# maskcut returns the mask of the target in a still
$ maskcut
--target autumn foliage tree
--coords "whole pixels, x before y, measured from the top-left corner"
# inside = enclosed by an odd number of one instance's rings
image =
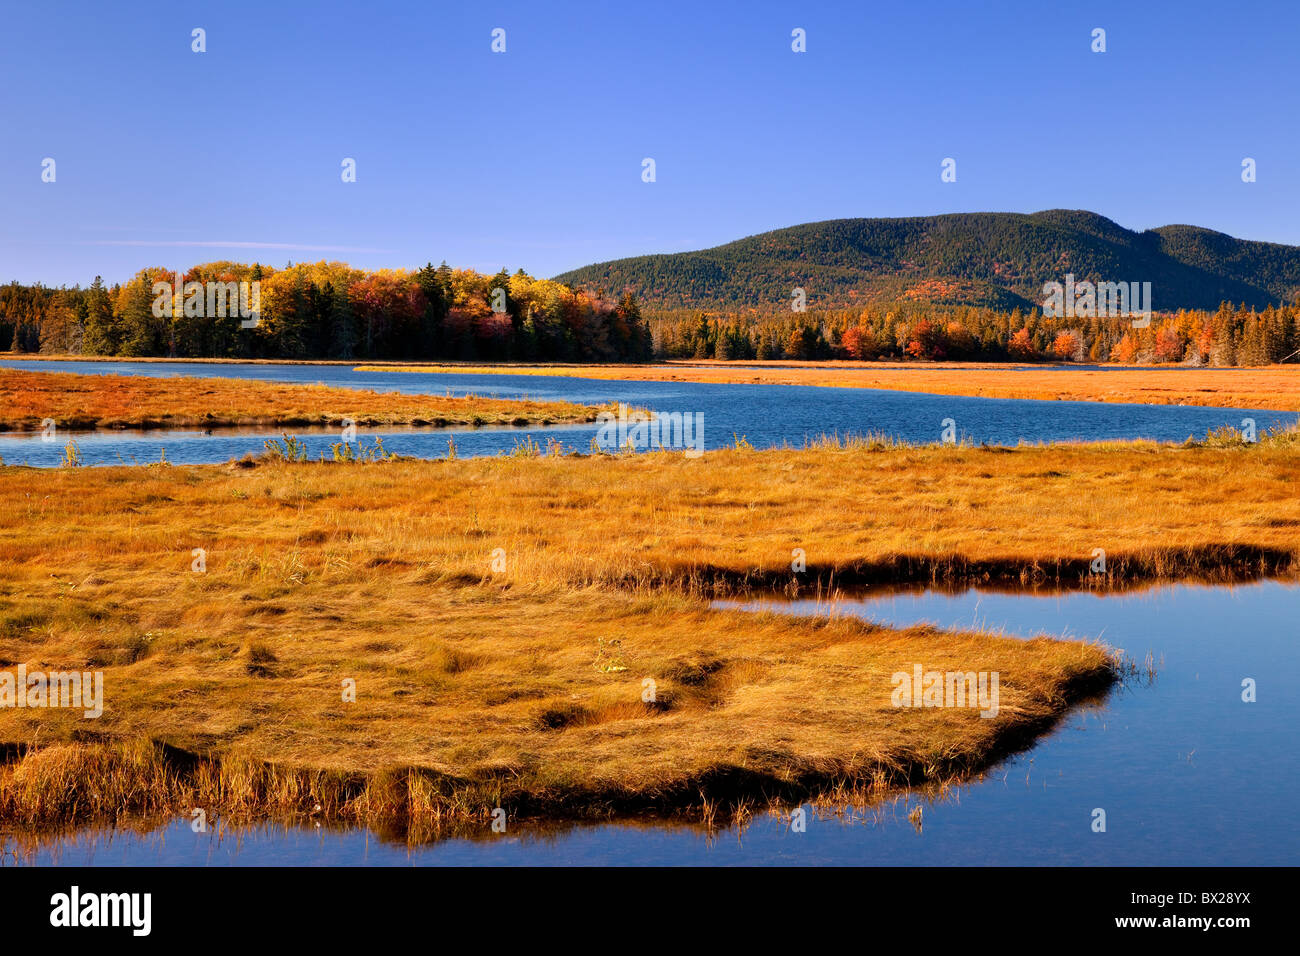
[[[875,358],[879,353],[879,344],[874,334],[870,328],[862,325],[854,325],[846,329],[841,337],[842,347],[848,357],[857,360],[869,360]]]
[[[1015,332],[1008,341],[1007,348],[1008,353],[1013,359],[1025,361],[1032,360],[1038,356],[1027,326]]]
[[[907,356],[918,359],[941,360],[946,357],[948,346],[945,330],[929,318],[923,318],[911,328],[904,351]]]
[[[1173,323],[1167,322],[1161,324],[1156,334],[1154,352],[1155,362],[1181,362],[1184,356],[1187,341],[1182,333]]]
[[[1060,361],[1071,361],[1076,359],[1082,351],[1082,340],[1078,333],[1071,331],[1061,331],[1054,339],[1050,348],[1050,355]]]

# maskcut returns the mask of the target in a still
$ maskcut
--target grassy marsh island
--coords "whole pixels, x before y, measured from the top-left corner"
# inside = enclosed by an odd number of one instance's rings
[[[346,419],[363,426],[386,425],[525,425],[594,422],[600,409],[563,401],[538,402],[522,400],[400,394],[315,385],[287,384],[239,379],[31,372],[0,367],[0,430],[40,430],[49,418],[61,429],[125,428],[204,428],[250,426],[298,427],[313,426],[342,426]]]
[[[1121,668],[1114,651],[1088,641],[888,628],[849,619],[807,619],[710,608],[709,598],[758,588],[895,580],[1061,581],[1102,586],[1195,573],[1238,575],[1292,571],[1300,546],[1300,457],[1292,434],[1249,445],[1228,439],[1185,446],[1138,443],[988,448],[910,447],[882,441],[825,442],[799,450],[722,449],[703,454],[521,455],[459,460],[352,463],[261,461],[214,465],[0,470],[0,651],[5,669],[104,671],[103,716],[91,721],[69,708],[0,708],[0,817],[19,826],[48,826],[168,812],[291,815],[425,827],[486,823],[497,806],[514,817],[591,817],[643,811],[713,814],[789,800],[862,798],[900,786],[956,783],[1051,728],[1073,703],[1107,688]],[[895,707],[892,675],[925,670],[999,673],[1001,703],[991,719],[968,707]],[[1098,547],[1108,556],[1105,576],[1088,571]],[[792,572],[794,549],[805,552],[807,571]]]

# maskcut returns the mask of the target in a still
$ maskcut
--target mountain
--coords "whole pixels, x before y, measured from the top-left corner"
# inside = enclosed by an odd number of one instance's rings
[[[1158,312],[1186,308],[1215,309],[1223,300],[1257,306],[1293,301],[1300,293],[1300,247],[1243,240],[1196,226],[1173,225],[1136,233],[1089,211],[1051,210],[1030,214],[969,213],[924,217],[827,220],[771,231],[701,251],[633,257],[585,266],[555,277],[558,281],[617,294],[629,289],[649,308],[731,307],[788,308],[794,287],[805,288],[809,306],[841,307],[868,302],[915,299],[945,304],[1040,307],[1046,281],[1062,282],[1068,272],[1078,281],[1152,282],[1152,305]]]

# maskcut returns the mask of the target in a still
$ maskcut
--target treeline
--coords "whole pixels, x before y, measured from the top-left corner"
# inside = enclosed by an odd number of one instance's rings
[[[139,357],[345,359],[637,362],[651,360],[651,337],[633,295],[614,300],[519,272],[491,275],[429,264],[424,269],[363,271],[338,262],[291,265],[283,269],[223,261],[197,265],[181,275],[182,283],[257,282],[260,294],[257,326],[244,328],[237,307],[217,316],[186,308],[178,295],[160,317],[155,282],[174,283],[177,275],[165,268],[144,269],[125,284],[106,286],[98,276],[89,287],[52,288],[11,283],[0,288],[0,351]]]
[[[214,262],[193,267],[181,276],[182,283],[259,283],[259,324],[244,329],[236,307],[223,315],[187,314],[180,297],[160,316],[155,283],[174,283],[176,274],[161,268],[143,270],[126,283],[107,287],[98,276],[89,287],[0,286],[0,351],[132,357],[637,362],[664,359],[780,360],[791,359],[1057,361],[1134,364],[1261,365],[1291,359],[1300,349],[1300,304],[1259,308],[1224,303],[1215,311],[1186,310],[1153,314],[1144,329],[1123,318],[1049,318],[1036,309],[1004,309],[908,302],[792,313],[680,310],[643,315],[630,293],[617,300],[519,272],[491,275],[430,264],[419,270],[362,271],[337,262],[291,265],[284,269],[230,262]]]
[[[656,359],[797,360],[1065,361],[1131,364],[1179,363],[1222,366],[1270,364],[1294,357],[1300,349],[1300,304],[1259,309],[1225,303],[1215,312],[1189,310],[1151,315],[1147,326],[1135,329],[1130,318],[1051,318],[1036,310],[1000,310],[963,307],[944,309],[930,304],[906,303],[854,309],[778,314],[681,310],[648,314]]]

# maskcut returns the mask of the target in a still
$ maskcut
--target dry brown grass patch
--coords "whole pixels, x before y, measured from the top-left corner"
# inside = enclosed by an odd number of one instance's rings
[[[104,669],[106,710],[97,722],[65,710],[0,709],[0,738],[16,756],[0,769],[0,819],[37,822],[101,814],[174,812],[188,804],[233,812],[331,813],[345,819],[482,820],[497,805],[521,815],[588,815],[678,807],[699,810],[963,778],[1051,727],[1072,702],[1110,682],[1115,666],[1105,649],[1085,642],[875,627],[855,620],[810,619],[710,609],[706,597],[754,586],[847,582],[855,577],[1084,582],[1094,547],[1107,550],[1110,583],[1192,570],[1252,573],[1290,568],[1296,558],[1300,461],[1291,445],[1185,448],[1150,444],[1010,449],[822,447],[814,450],[545,458],[391,462],[368,468],[303,464],[71,470],[0,468],[0,657],[12,666]],[[1001,710],[992,720],[963,709],[894,709],[890,676],[917,663],[929,669],[1000,672]],[[806,550],[809,574],[790,573],[792,548]],[[190,572],[193,547],[207,549],[207,573]],[[357,703],[340,699],[343,679],[356,680]],[[506,551],[506,571],[493,573],[493,549]]]
[[[319,385],[287,384],[239,379],[32,372],[0,367],[0,430],[39,430],[47,418],[63,429],[263,426],[292,427],[320,426],[341,427],[346,418],[361,426],[390,425],[520,425],[595,421],[598,409],[572,403],[384,393]]]

